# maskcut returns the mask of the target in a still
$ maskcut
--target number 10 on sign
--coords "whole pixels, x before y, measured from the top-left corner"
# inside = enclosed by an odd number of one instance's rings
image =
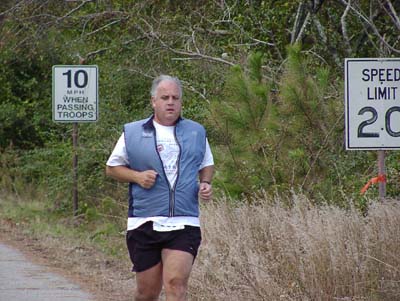
[[[53,120],[56,122],[93,122],[98,120],[98,72],[97,66],[81,65],[77,65],[73,66],[53,66]]]

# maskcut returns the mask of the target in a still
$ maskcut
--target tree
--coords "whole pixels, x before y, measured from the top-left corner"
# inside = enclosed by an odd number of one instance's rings
[[[263,76],[263,67],[264,57],[262,53],[257,52],[250,55],[248,59],[248,68],[244,69],[239,66],[232,67],[226,82],[222,99],[213,103],[214,120],[222,139],[222,146],[230,157],[225,157],[223,166],[227,169],[225,182],[229,191],[239,193],[249,193],[271,185],[273,181],[272,169],[274,160],[270,155],[273,145],[272,136],[270,132],[274,127],[274,105],[272,101],[272,83]]]

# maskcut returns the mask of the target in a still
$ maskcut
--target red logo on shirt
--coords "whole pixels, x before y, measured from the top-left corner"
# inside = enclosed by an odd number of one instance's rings
[[[158,152],[162,152],[164,149],[163,145],[159,144],[161,145],[157,145],[157,148]]]

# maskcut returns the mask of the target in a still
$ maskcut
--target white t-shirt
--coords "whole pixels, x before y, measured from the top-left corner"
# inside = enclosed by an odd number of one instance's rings
[[[177,162],[180,150],[175,138],[174,134],[174,130],[175,126],[163,126],[154,121],[153,123],[156,129],[156,133],[157,149],[163,163],[163,167],[166,175],[171,187],[173,187],[175,183],[177,175]]]
[[[152,120],[156,130],[157,151],[158,150],[163,163],[164,169],[171,187],[174,185],[177,175],[177,160],[179,156],[179,147],[175,139],[174,132],[174,126],[163,126]],[[183,229],[185,225],[196,226],[200,227],[200,222],[198,217],[182,216],[173,217],[155,216],[153,217],[129,217],[127,223],[127,230],[132,230],[137,228],[148,221],[153,221],[153,229],[157,231],[169,231]],[[130,164],[126,150],[124,134],[123,132],[106,164],[109,166],[125,166]],[[213,156],[207,139],[206,141],[206,148],[204,158],[199,170],[207,166],[214,165]]]

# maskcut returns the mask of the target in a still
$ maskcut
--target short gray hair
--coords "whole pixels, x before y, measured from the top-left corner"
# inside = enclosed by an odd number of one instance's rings
[[[182,86],[181,82],[177,77],[173,77],[168,75],[160,75],[153,80],[151,89],[150,93],[152,97],[155,97],[157,88],[161,82],[166,80],[169,81],[173,81],[178,86],[180,98],[182,98],[183,94]]]

